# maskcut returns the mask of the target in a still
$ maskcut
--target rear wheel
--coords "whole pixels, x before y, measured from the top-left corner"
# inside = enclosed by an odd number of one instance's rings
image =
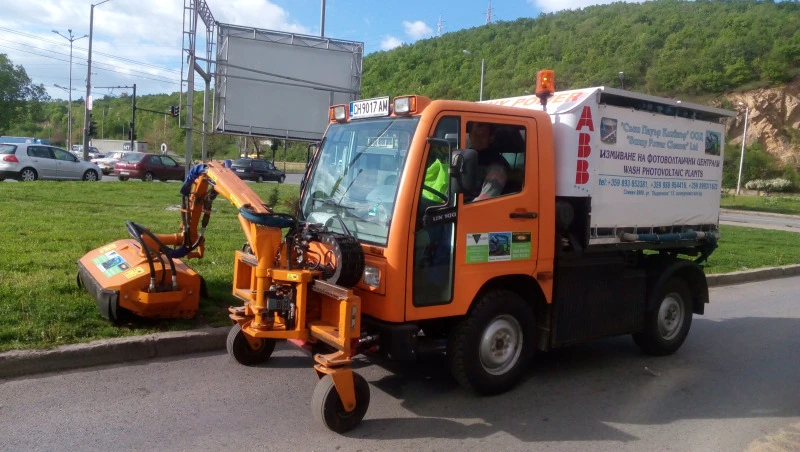
[[[20,173],[19,180],[28,182],[30,181],[34,181],[38,179],[38,173],[32,168],[24,168]]]
[[[646,315],[644,331],[634,334],[633,339],[643,352],[652,355],[661,356],[671,354],[678,350],[687,337],[692,321],[692,297],[689,288],[684,280],[674,277],[665,283],[657,295],[658,301]]]
[[[454,378],[463,386],[485,395],[497,394],[509,390],[519,382],[534,352],[534,316],[531,307],[515,292],[503,289],[496,289],[484,294],[467,316],[451,330],[447,351],[450,370]]]
[[[143,181],[148,182],[152,182],[153,180],[153,174],[150,172],[146,172],[143,177]]]
[[[84,173],[83,177],[83,181],[97,181],[99,177],[97,172],[93,170],[88,170]]]
[[[248,366],[259,364],[267,361],[274,350],[276,344],[274,339],[268,339],[262,338],[258,347],[254,349],[242,330],[238,323],[231,328],[227,337],[226,346],[229,355],[239,363]]]

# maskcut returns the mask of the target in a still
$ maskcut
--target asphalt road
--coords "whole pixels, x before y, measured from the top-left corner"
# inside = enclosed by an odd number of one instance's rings
[[[676,355],[660,358],[643,356],[628,337],[612,338],[541,355],[521,386],[503,395],[483,399],[459,388],[448,375],[442,356],[409,365],[357,363],[358,370],[371,384],[372,403],[362,426],[345,436],[334,435],[316,423],[310,415],[310,399],[317,379],[308,356],[288,346],[280,347],[268,364],[250,369],[233,363],[223,352],[26,377],[0,382],[0,450],[424,450],[546,450],[569,451],[670,450],[675,451],[800,450],[800,302],[797,297],[798,277],[712,289],[705,316],[695,316],[688,340]]]
[[[729,212],[724,212],[720,214],[720,222],[723,224],[760,228],[784,230],[796,232],[800,232],[800,216],[776,216],[749,214],[742,212],[731,213]]]

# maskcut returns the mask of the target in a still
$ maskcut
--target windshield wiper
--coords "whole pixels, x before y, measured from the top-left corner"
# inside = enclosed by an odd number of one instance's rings
[[[312,204],[316,202],[320,202],[324,205],[328,205],[332,206],[336,208],[349,209],[355,209],[355,207],[343,205],[332,198],[312,198]],[[333,212],[334,217],[338,220],[344,233],[347,235],[356,238],[351,232],[344,222],[342,217],[339,212]]]

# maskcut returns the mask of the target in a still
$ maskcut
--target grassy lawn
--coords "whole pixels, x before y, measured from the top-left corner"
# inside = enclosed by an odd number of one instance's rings
[[[784,195],[774,194],[769,197],[747,196],[724,195],[721,199],[721,207],[726,208],[741,210],[800,215],[800,196],[792,195]]]
[[[229,324],[226,308],[240,303],[230,295],[234,251],[240,249],[245,240],[232,205],[222,197],[218,198],[207,231],[205,259],[191,260],[190,265],[206,279],[211,299],[202,299],[198,315],[192,320],[143,321],[117,328],[99,316],[94,300],[76,285],[77,260],[89,251],[116,240],[128,237],[124,222],[129,219],[160,233],[178,232],[180,213],[169,208],[180,204],[179,183],[116,183],[52,182],[38,181],[31,183],[0,183],[0,352],[13,349],[45,348],[97,339]],[[720,247],[711,257],[706,267],[709,273],[721,273],[750,268],[800,263],[800,235],[788,232],[723,226]],[[285,200],[297,195],[298,186],[271,184],[249,184],[267,203],[274,188],[279,188],[279,200]],[[279,201],[277,210],[286,211]]]

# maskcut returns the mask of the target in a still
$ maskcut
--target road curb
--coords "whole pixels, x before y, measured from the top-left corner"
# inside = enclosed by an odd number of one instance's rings
[[[34,374],[121,363],[139,360],[221,350],[225,348],[225,343],[230,327],[219,327],[186,331],[158,333],[142,336],[108,339],[82,344],[68,345],[49,350],[25,350],[0,353],[0,380]],[[800,275],[800,264],[786,266],[708,275],[707,279],[709,287],[724,286]]]
[[[140,360],[219,350],[225,348],[225,339],[231,327],[219,327],[177,332],[158,333],[142,336],[98,340],[89,343],[68,345],[49,350],[23,350],[0,353],[0,378],[9,378],[39,373],[51,372]]]
[[[735,214],[755,216],[759,216],[781,218],[796,219],[800,218],[800,215],[783,214],[777,213],[754,211],[747,210],[729,209],[724,208],[719,210],[721,214]]]

